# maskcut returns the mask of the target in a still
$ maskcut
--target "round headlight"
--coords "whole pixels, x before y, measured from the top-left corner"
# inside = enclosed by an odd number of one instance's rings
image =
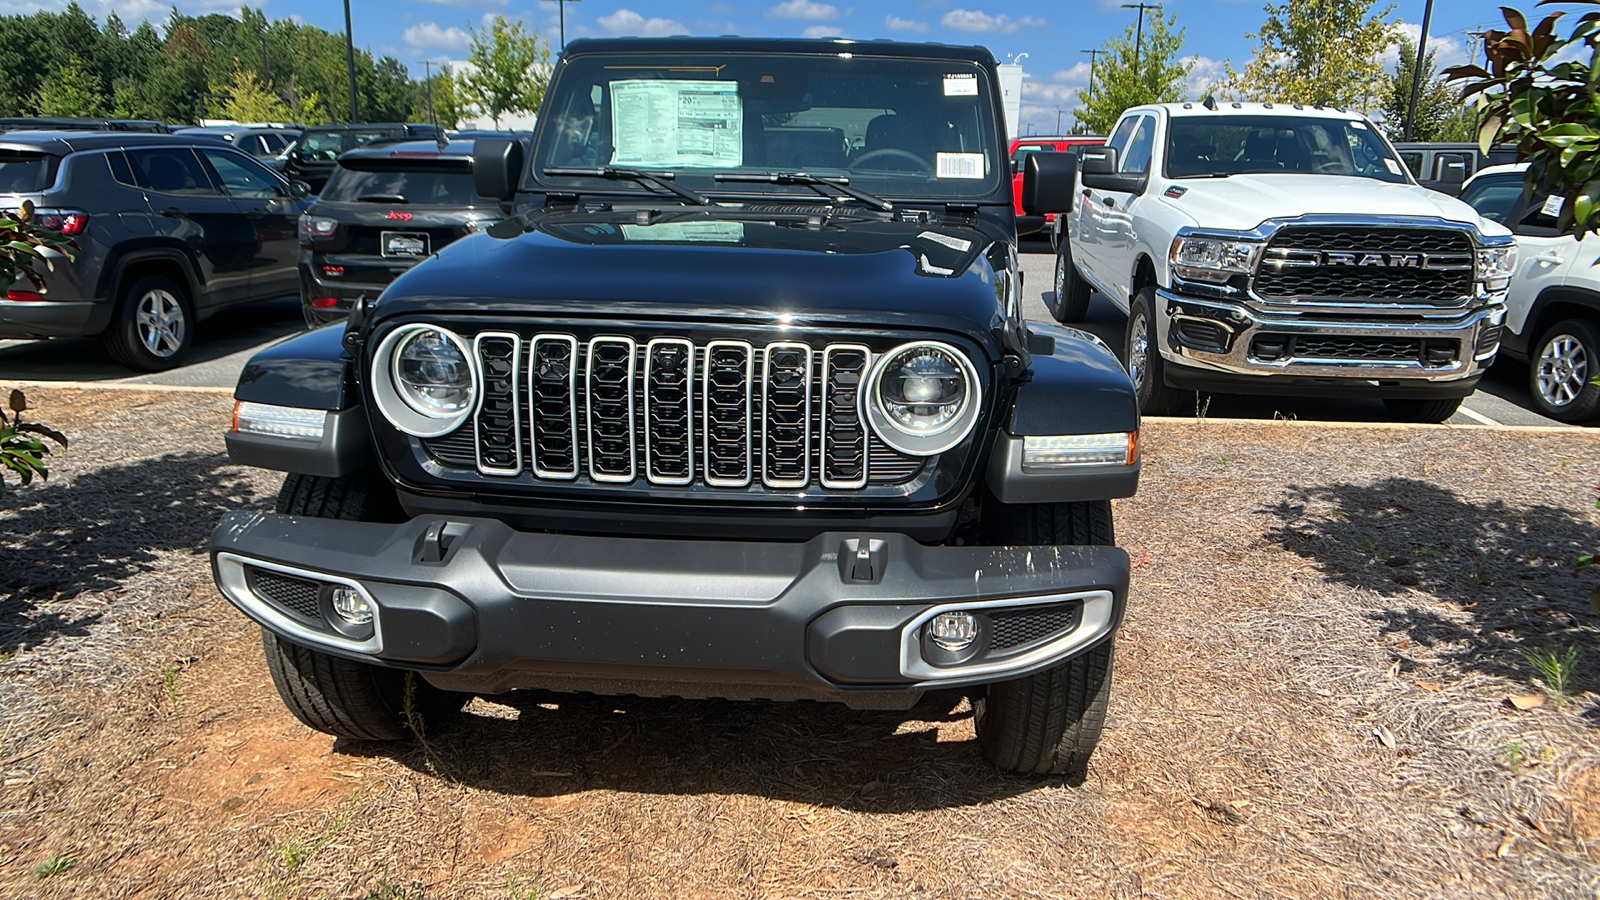
[[[476,409],[478,373],[472,353],[464,340],[449,330],[425,324],[411,324],[395,329],[383,339],[373,357],[373,395],[383,415],[400,430],[417,437],[437,437],[456,430]]]
[[[475,394],[475,376],[464,349],[445,332],[432,328],[424,328],[412,332],[400,341],[394,355],[394,378],[402,398],[412,409],[431,418],[451,418],[470,408]]]
[[[965,438],[979,417],[975,393],[979,390],[977,371],[963,354],[948,345],[932,342],[918,342],[900,347],[880,357],[873,370],[866,396],[866,416],[881,439],[895,449],[911,455],[926,456],[946,451]]]

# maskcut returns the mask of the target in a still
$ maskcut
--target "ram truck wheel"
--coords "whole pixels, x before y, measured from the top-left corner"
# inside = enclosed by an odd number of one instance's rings
[[[1155,289],[1147,285],[1135,295],[1128,318],[1124,360],[1127,370],[1136,390],[1136,395],[1141,413],[1145,415],[1170,415],[1178,412],[1183,394],[1165,383],[1164,376],[1165,363],[1159,350],[1156,326]]]
[[[1055,666],[1019,679],[988,685],[973,696],[977,740],[986,759],[1001,769],[1032,774],[1082,774],[1100,738],[1108,705],[1114,642],[1109,639]],[[1110,501],[995,506],[988,540],[1001,543],[1039,545],[1088,545],[1111,546],[1114,542]]]
[[[1056,257],[1053,285],[1055,302],[1051,309],[1052,314],[1059,323],[1068,324],[1083,322],[1091,299],[1089,284],[1080,277],[1073,262],[1069,240],[1060,240]]]
[[[1398,422],[1433,424],[1443,423],[1455,415],[1462,402],[1462,398],[1451,398],[1447,399],[1385,399],[1385,405],[1391,419]]]

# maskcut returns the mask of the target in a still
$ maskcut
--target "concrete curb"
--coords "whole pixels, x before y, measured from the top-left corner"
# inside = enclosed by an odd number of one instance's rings
[[[1204,426],[1216,425],[1272,427],[1385,430],[1487,431],[1504,431],[1522,433],[1549,433],[1600,438],[1600,429],[1587,429],[1577,426],[1561,426],[1490,424],[1441,424],[1329,421],[1289,419],[1261,419],[1170,417],[1159,416],[1145,416],[1142,421],[1161,424]]]

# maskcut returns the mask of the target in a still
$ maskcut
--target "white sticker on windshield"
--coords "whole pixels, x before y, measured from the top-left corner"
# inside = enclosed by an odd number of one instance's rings
[[[675,167],[736,167],[742,165],[742,105],[736,82],[676,80],[615,81],[611,85],[614,154],[612,160],[616,165]]]
[[[1564,205],[1564,198],[1558,195],[1551,195],[1546,198],[1541,209],[1541,214],[1545,216],[1556,217],[1558,218]]]
[[[1395,160],[1388,158],[1384,158],[1383,162],[1390,174],[1397,175],[1401,175],[1401,170],[1398,164]]]
[[[978,81],[975,73],[953,73],[944,75],[943,84],[943,90],[944,96],[978,96]]]
[[[741,243],[744,238],[744,222],[686,222],[682,223],[660,223],[652,225],[622,224],[621,229],[626,240],[636,241],[702,242],[711,243]]]
[[[1351,127],[1360,130],[1367,130],[1367,127],[1366,123],[1359,121],[1350,121]]]
[[[936,156],[936,178],[980,179],[984,177],[985,158],[983,153],[958,153],[938,152]]]

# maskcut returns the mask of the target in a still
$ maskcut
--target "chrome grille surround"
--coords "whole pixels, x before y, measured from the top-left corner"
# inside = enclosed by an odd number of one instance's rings
[[[770,488],[800,488],[810,483],[811,437],[812,351],[809,345],[792,342],[771,343],[765,348],[762,384],[765,392],[762,405],[763,428],[762,481]]]
[[[823,352],[823,401],[821,439],[820,481],[824,487],[843,489],[861,488],[867,484],[870,457],[868,431],[860,410],[860,399],[871,368],[872,352],[863,345],[832,344]],[[848,454],[839,465],[835,465],[841,452]],[[860,472],[851,476],[852,467]]]
[[[628,483],[636,478],[636,435],[634,427],[636,344],[632,338],[611,336],[592,337],[587,346],[587,362],[585,371],[587,407],[588,463],[590,479],[599,482]]]
[[[576,367],[578,363],[578,340],[573,335],[544,333],[535,335],[530,342],[529,394],[532,468],[537,478],[574,481],[578,476]]]
[[[745,487],[752,483],[753,441],[749,422],[752,411],[752,398],[754,349],[749,342],[720,340],[706,344],[705,367],[702,381],[704,396],[704,470],[706,484],[718,487]]]
[[[515,476],[523,472],[522,431],[519,394],[521,339],[516,333],[482,332],[475,336],[472,345],[478,361],[479,405],[473,416],[477,470],[484,475]]]
[[[694,474],[694,412],[692,378],[696,357],[693,342],[680,338],[654,338],[646,344],[644,374],[644,452],[646,476],[650,483],[661,485],[686,485],[692,483]]]

